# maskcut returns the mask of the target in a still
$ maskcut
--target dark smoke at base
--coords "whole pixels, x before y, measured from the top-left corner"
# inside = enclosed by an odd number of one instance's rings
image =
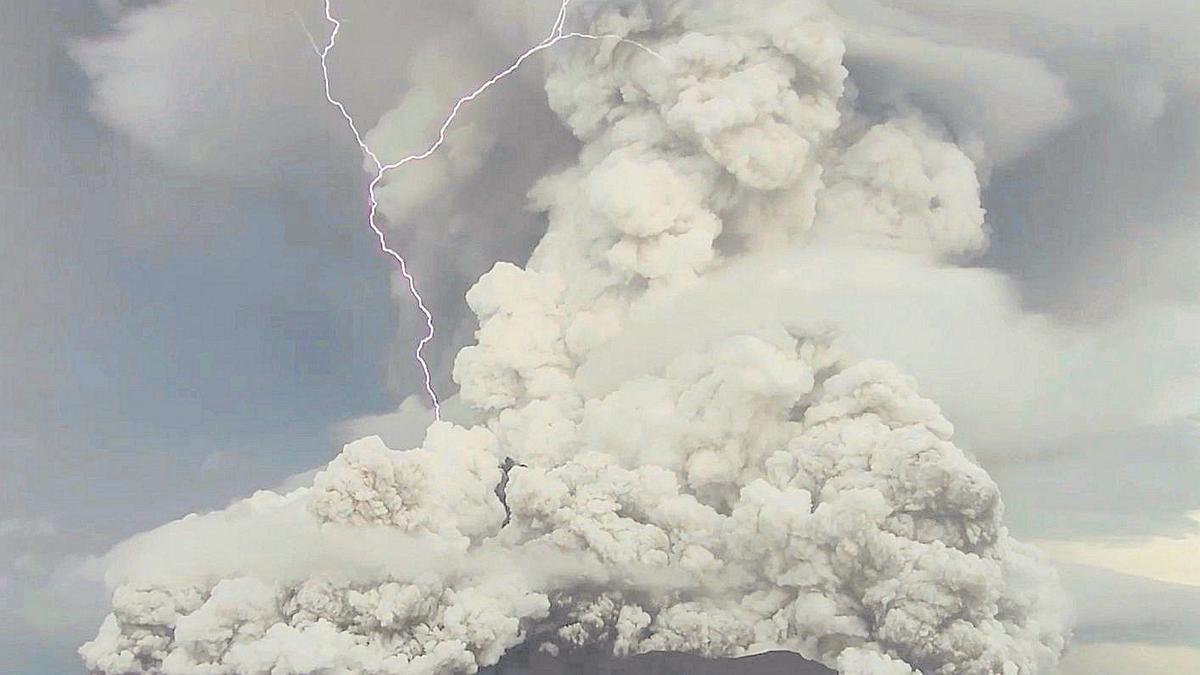
[[[735,659],[711,659],[680,653],[652,653],[621,659],[602,652],[580,653],[567,656],[554,656],[532,649],[523,647],[507,653],[496,666],[480,669],[480,675],[724,675],[732,672],[741,675],[834,675],[834,671],[789,652],[773,652]]]

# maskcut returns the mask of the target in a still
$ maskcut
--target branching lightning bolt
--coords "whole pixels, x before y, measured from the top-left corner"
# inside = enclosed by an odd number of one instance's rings
[[[341,101],[333,96],[327,58],[335,45],[342,23],[332,12],[332,0],[324,0],[325,19],[333,27],[324,47],[318,48],[310,33],[305,29],[319,57],[324,81],[324,90],[327,101],[337,109],[346,122],[363,154],[375,168],[375,173],[368,186],[369,211],[368,224],[376,237],[381,251],[395,260],[417,307],[425,319],[426,332],[416,346],[414,356],[422,371],[424,388],[432,404],[435,418],[441,421],[441,403],[433,386],[431,370],[424,356],[425,347],[435,338],[435,325],[433,315],[426,305],[405,258],[388,244],[385,233],[378,223],[378,204],[376,189],[388,172],[432,156],[445,144],[449,129],[465,106],[520,68],[528,59],[564,40],[572,38],[594,40],[614,39],[634,46],[662,61],[661,55],[647,46],[619,35],[565,32],[565,25],[571,0],[562,0],[554,25],[547,37],[520,55],[509,65],[457,100],[441,124],[436,139],[423,151],[392,162],[383,162],[366,142],[355,121]]]

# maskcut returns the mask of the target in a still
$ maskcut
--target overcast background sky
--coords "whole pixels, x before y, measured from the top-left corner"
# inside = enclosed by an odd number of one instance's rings
[[[19,673],[76,673],[75,647],[92,635],[106,609],[102,587],[88,578],[89,560],[123,538],[192,511],[211,509],[331,459],[347,421],[392,410],[419,385],[407,354],[418,324],[362,223],[363,176],[353,143],[321,96],[317,64],[298,19],[322,29],[314,3],[279,0],[144,3],[2,0],[0,80],[9,107],[0,122],[0,386],[0,621],[0,671]],[[1191,341],[1198,333],[1174,330],[1196,314],[1200,289],[1200,6],[1191,1],[846,0],[833,4],[873,25],[955,45],[958,73],[917,48],[907,52],[865,30],[850,40],[849,67],[865,83],[908,78],[933,109],[986,143],[987,205],[994,243],[980,264],[1011,274],[1023,306],[1084,330],[1118,324],[1151,309],[1168,318],[1148,326],[1167,341]],[[1139,425],[994,445],[979,454],[1003,488],[1014,533],[1043,543],[1060,560],[1081,615],[1068,672],[1154,672],[1200,665],[1200,522],[1200,444],[1195,417],[1167,414]],[[413,173],[390,191],[394,212],[407,214],[398,235],[446,330],[435,359],[443,383],[448,355],[469,336],[460,294],[495,259],[523,260],[541,225],[521,208],[531,180],[572,153],[572,141],[548,112],[535,68],[464,118],[466,128],[513,130],[459,154],[486,158],[482,168],[449,160]],[[555,2],[498,1],[476,9],[474,3],[364,2],[345,7],[346,29],[334,66],[347,102],[366,119],[403,114],[410,129],[379,143],[409,149],[427,136],[445,102],[549,25]],[[1200,401],[1200,383],[1183,381],[1171,405]],[[1135,391],[1141,363],[1122,371]],[[1001,382],[973,382],[982,397]]]

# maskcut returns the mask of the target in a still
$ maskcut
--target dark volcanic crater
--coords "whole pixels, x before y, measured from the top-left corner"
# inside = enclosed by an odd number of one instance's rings
[[[618,658],[598,652],[585,652],[554,656],[530,648],[519,648],[509,652],[496,666],[480,670],[482,675],[720,675],[732,673],[740,675],[835,675],[835,671],[790,652],[772,652],[736,659],[714,659],[676,653],[652,653],[626,658]]]

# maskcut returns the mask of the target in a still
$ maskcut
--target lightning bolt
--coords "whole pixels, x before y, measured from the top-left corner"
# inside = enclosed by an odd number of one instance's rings
[[[619,35],[604,34],[598,35],[579,32],[565,32],[565,25],[571,0],[562,0],[554,25],[547,37],[521,54],[506,67],[457,100],[441,124],[436,139],[422,151],[391,162],[383,162],[365,141],[354,119],[342,102],[333,96],[328,65],[328,56],[335,46],[342,24],[332,11],[332,0],[324,0],[325,20],[333,27],[324,47],[318,48],[310,33],[305,29],[319,57],[324,81],[324,90],[327,101],[338,110],[350,129],[362,153],[375,168],[375,173],[368,186],[369,209],[368,224],[377,239],[381,252],[395,260],[417,307],[425,319],[426,332],[416,346],[414,356],[422,372],[425,391],[431,401],[436,419],[441,421],[441,404],[433,386],[430,368],[423,351],[435,336],[434,318],[419,292],[415,278],[409,271],[406,259],[388,244],[386,235],[378,223],[378,204],[376,189],[388,172],[425,159],[436,153],[446,143],[448,131],[464,107],[520,68],[531,57],[567,39],[603,40],[612,39],[635,46],[662,61],[663,57],[657,52],[642,44]]]

